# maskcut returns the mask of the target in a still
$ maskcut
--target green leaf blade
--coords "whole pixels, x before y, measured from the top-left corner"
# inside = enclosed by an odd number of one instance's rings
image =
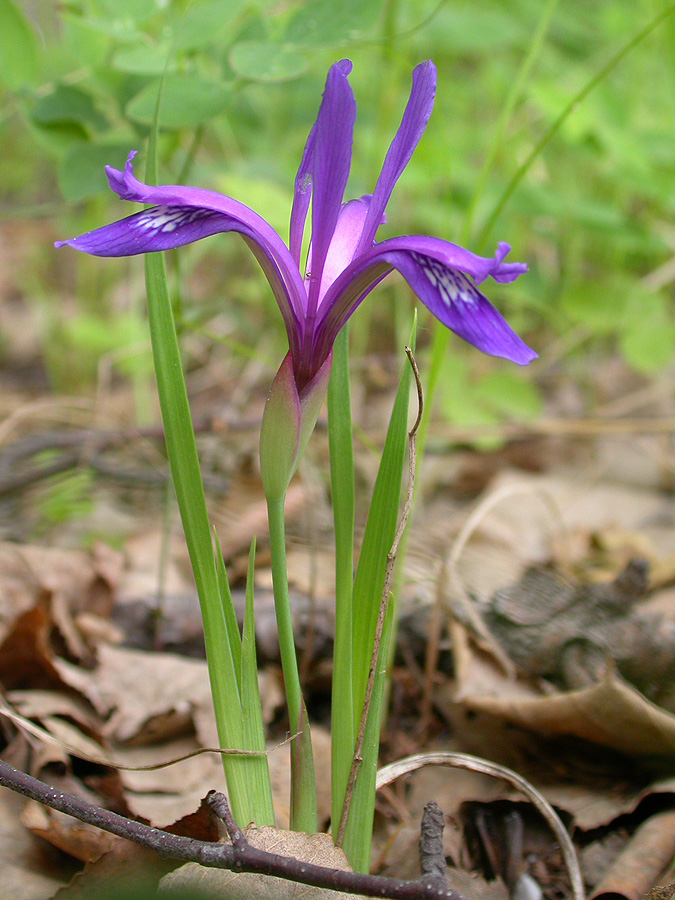
[[[248,757],[249,785],[252,806],[256,812],[256,825],[275,825],[274,806],[268,760],[265,752],[266,748],[262,708],[259,690],[255,634],[254,594],[255,538],[251,546],[246,586],[246,602],[244,623],[241,647],[241,663],[240,680],[245,749],[261,751],[261,756]]]
[[[332,822],[339,823],[341,815],[355,744],[353,704],[353,673],[352,642],[353,638],[352,599],[354,560],[354,535],[355,495],[350,383],[349,374],[349,346],[348,327],[345,327],[336,340],[333,353],[333,363],[328,392],[330,470],[335,537],[336,561],[335,593],[336,597],[333,683],[332,694],[332,754],[331,758],[332,780]]]

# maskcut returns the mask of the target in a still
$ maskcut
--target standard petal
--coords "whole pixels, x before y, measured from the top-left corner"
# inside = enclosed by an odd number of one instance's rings
[[[340,211],[351,164],[353,130],[356,114],[356,104],[348,78],[352,65],[349,60],[343,60],[330,68],[316,124],[312,171],[312,268],[309,275],[308,314],[311,318],[316,311],[325,259]]]
[[[389,148],[373,195],[373,199],[359,245],[358,252],[363,252],[371,247],[388,201],[395,185],[411,158],[424,132],[433,108],[436,90],[437,72],[433,62],[429,60],[415,67],[411,94],[398,130]]]
[[[284,243],[276,232],[262,217],[240,202],[221,194],[209,190],[179,186],[149,186],[134,178],[131,153],[123,172],[106,167],[111,187],[122,199],[156,205],[139,213],[70,240],[57,242],[56,247],[68,245],[87,253],[99,256],[116,257],[170,249],[187,244],[217,233],[236,231],[244,237],[254,251],[274,291],[289,331],[289,337],[294,343],[299,337],[300,322],[304,316],[305,290],[299,271]]]
[[[498,281],[512,281],[528,268],[523,264],[502,262],[509,246],[501,243],[494,259],[486,259],[447,242],[431,238],[406,237],[387,240],[353,262],[342,274],[330,289],[324,300],[324,316],[317,328],[320,343],[332,343],[347,320],[372,288],[392,269],[397,269],[408,282],[419,298],[441,322],[461,337],[487,354],[508,359],[524,366],[537,356],[510,327],[506,321],[475,285],[490,274]]]
[[[289,248],[297,266],[300,268],[302,245],[305,224],[312,193],[312,171],[316,130],[316,123],[311,128],[303,153],[303,157],[296,176],[293,206],[291,211],[290,224]]]
[[[323,298],[330,286],[350,263],[353,258],[367,214],[371,198],[366,196],[359,199],[349,201],[342,206],[325,259],[319,295],[319,309]],[[313,263],[313,247],[310,243],[307,262],[308,271],[311,271]]]

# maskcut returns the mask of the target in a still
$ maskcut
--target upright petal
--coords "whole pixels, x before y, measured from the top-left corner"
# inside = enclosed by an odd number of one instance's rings
[[[264,219],[245,205],[224,195],[209,190],[179,186],[150,186],[139,181],[133,174],[132,152],[123,171],[106,167],[111,187],[123,199],[141,203],[157,204],[151,208],[73,239],[57,242],[56,246],[69,245],[84,252],[99,256],[116,257],[170,249],[187,244],[217,233],[236,231],[244,237],[252,248],[274,291],[286,323],[292,344],[298,340],[301,320],[304,316],[304,287],[299,271],[282,239]]]
[[[359,199],[351,200],[342,205],[329,247],[326,254],[319,293],[318,303],[319,309],[324,296],[330,286],[350,263],[353,258],[367,214],[371,197],[365,196]],[[313,267],[313,247],[310,243],[307,263],[308,271]]]
[[[309,275],[308,314],[311,319],[316,311],[325,259],[338,218],[350,170],[352,149],[353,131],[356,113],[356,104],[348,78],[352,65],[349,60],[343,60],[330,67],[324,93],[316,124],[312,171],[312,268]]]
[[[291,212],[289,247],[296,264],[300,268],[302,244],[305,224],[312,193],[312,168],[313,164],[316,129],[316,122],[309,133],[295,181],[294,199]]]
[[[522,340],[475,285],[489,275],[499,282],[512,281],[527,269],[525,264],[502,262],[509,249],[508,244],[500,244],[496,256],[492,259],[480,257],[456,245],[435,238],[408,236],[385,241],[356,259],[342,274],[327,292],[323,306],[324,314],[317,327],[317,343],[331,345],[341,328],[375,284],[394,268],[402,274],[420,299],[441,322],[461,337],[487,354],[508,359],[520,365],[526,365],[538,356]]]
[[[370,249],[394,187],[411,158],[424,132],[433,108],[436,90],[437,71],[433,62],[429,60],[415,67],[411,93],[399,128],[388,150],[374,193],[368,217],[364,226],[357,252],[360,253]]]

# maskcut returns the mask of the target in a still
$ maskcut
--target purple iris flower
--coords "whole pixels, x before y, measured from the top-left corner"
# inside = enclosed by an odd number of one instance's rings
[[[494,258],[484,258],[442,239],[412,235],[375,242],[391,193],[421,138],[433,108],[436,86],[436,67],[428,60],[414,69],[411,94],[399,128],[387,154],[373,194],[343,203],[351,161],[356,104],[348,79],[353,63],[344,59],[330,67],[318,117],[309,135],[295,182],[295,196],[291,214],[289,247],[261,216],[237,200],[209,190],[179,186],[148,186],[134,177],[131,153],[123,172],[110,167],[106,168],[111,187],[122,199],[153,205],[141,212],[68,241],[58,242],[97,256],[116,257],[175,248],[221,232],[235,231],[241,234],[257,258],[276,296],[287,329],[293,378],[300,397],[330,357],[337,334],[370,291],[392,270],[398,270],[427,308],[447,327],[482,351],[524,365],[536,357],[476,286],[490,276],[498,282],[511,282],[528,269],[525,264],[504,261],[510,245],[500,242]],[[300,271],[304,229],[311,201],[312,236],[304,277]]]

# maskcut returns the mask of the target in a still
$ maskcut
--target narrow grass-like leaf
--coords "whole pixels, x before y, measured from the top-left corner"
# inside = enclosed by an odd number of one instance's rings
[[[353,729],[358,732],[373,653],[374,641],[382,599],[387,561],[396,534],[403,469],[406,455],[409,399],[412,374],[411,368],[406,364],[401,377],[374,488],[353,590]],[[343,841],[343,846],[351,864],[358,871],[367,871],[369,866],[372,823],[375,799],[374,782],[377,764],[386,668],[394,616],[394,603],[390,600],[379,650],[379,663],[372,696],[360,766]],[[414,348],[415,333],[413,329],[410,345]]]
[[[353,618],[354,722],[357,729],[367,681],[384,580],[387,557],[392,545],[396,530],[407,441],[407,424],[412,371],[406,361],[400,381],[392,412],[371,502],[353,589]]]
[[[354,870],[366,872],[370,869],[371,841],[375,803],[377,770],[385,693],[388,677],[386,662],[390,658],[395,621],[395,604],[390,600],[387,610],[381,641],[379,655],[380,662],[375,679],[362,750],[362,762],[359,769],[353,794],[343,844],[343,848]]]
[[[238,675],[241,670],[242,640],[235,611],[224,561],[220,544],[217,535],[214,535],[217,555],[217,572],[219,588],[219,593],[235,669]],[[238,685],[241,693],[241,681],[239,680]]]
[[[332,700],[332,754],[331,758],[332,780],[332,821],[337,824],[340,820],[355,744],[353,707],[352,630],[352,604],[355,488],[354,481],[353,442],[349,372],[349,347],[348,328],[344,327],[334,345],[332,370],[328,392],[330,469],[335,536],[336,570],[335,579],[335,628]]]
[[[241,665],[240,684],[244,738],[246,749],[264,751],[266,747],[265,741],[263,717],[259,689],[255,633],[254,602],[254,574],[256,542],[254,538],[250,550],[246,589],[246,603],[241,648]],[[256,810],[256,825],[275,825],[275,820],[271,781],[267,755],[255,756],[247,760],[249,772],[249,789],[252,807]]]
[[[221,601],[214,553],[195,439],[172,308],[169,295],[164,255],[160,252],[145,255],[146,286],[151,343],[166,443],[174,486],[200,602],[204,628],[207,658],[220,744],[229,749],[243,748],[243,731],[238,680]],[[224,754],[223,762],[234,815],[241,821],[255,820],[255,813],[249,804],[247,757]],[[154,120],[149,139],[146,179],[151,184],[157,183],[157,139],[161,91],[160,87]]]

